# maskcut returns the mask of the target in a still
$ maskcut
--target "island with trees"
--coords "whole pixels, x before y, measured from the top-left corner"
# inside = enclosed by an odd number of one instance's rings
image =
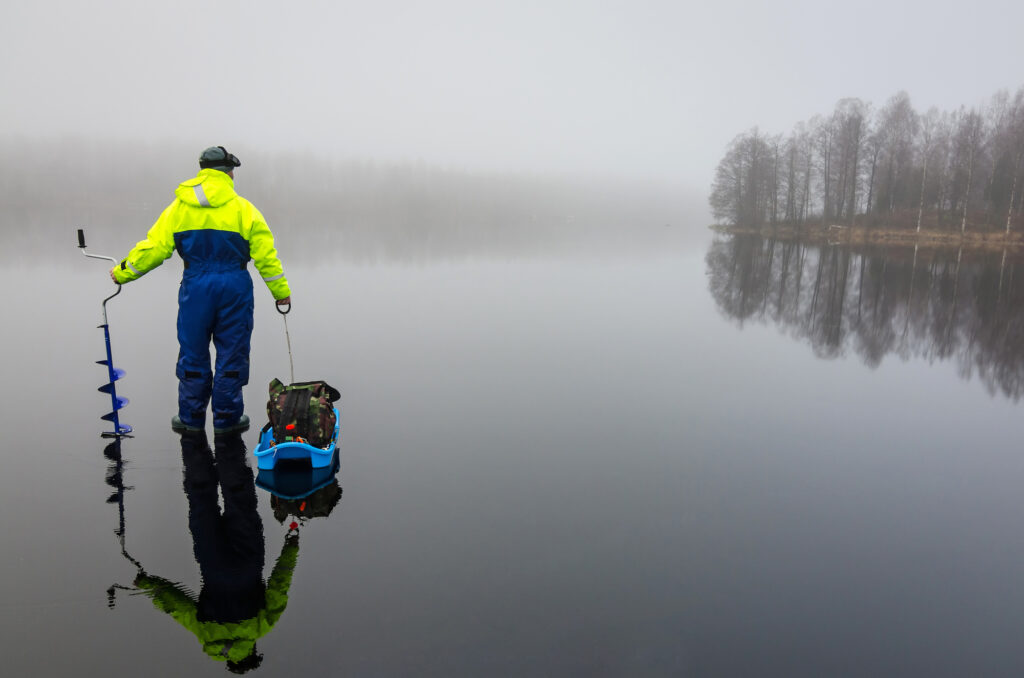
[[[716,170],[709,200],[717,230],[732,233],[759,233],[777,238],[836,243],[1024,249],[1024,90],[1023,86],[1014,94],[999,92],[983,105],[942,112],[933,107],[923,114],[915,110],[907,93],[899,92],[878,108],[857,98],[840,99],[832,113],[798,123],[789,134],[768,135],[755,128],[732,139]]]

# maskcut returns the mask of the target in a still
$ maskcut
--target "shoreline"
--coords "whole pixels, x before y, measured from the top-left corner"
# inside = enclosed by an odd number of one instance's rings
[[[714,224],[708,228],[717,233],[732,235],[758,235],[762,237],[791,241],[798,240],[815,244],[838,245],[873,245],[895,247],[922,247],[932,249],[960,249],[1000,251],[1004,249],[1024,253],[1024,234],[1014,232],[1008,233],[995,231],[959,233],[955,231],[913,230],[878,227],[827,225],[816,224],[797,227],[790,225],[751,227]]]

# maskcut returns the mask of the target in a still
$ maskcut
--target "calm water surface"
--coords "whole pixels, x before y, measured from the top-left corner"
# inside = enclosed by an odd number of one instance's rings
[[[289,321],[297,379],[323,378],[342,390],[341,470],[290,538],[287,526],[301,511],[251,483],[256,429],[241,436],[247,452],[220,444],[214,456],[180,439],[167,425],[176,407],[174,312],[180,262],[174,261],[130,286],[109,306],[116,364],[128,371],[118,390],[133,401],[121,414],[137,433],[104,456],[102,339],[99,302],[109,289],[102,267],[69,249],[63,261],[35,259],[16,271],[25,291],[9,299],[3,417],[7,451],[0,485],[1,660],[6,675],[224,675],[225,663],[208,657],[198,638],[141,589],[156,581],[186,609],[259,608],[263,589],[282,593],[274,566],[297,555],[283,611],[256,644],[262,675],[564,675],[727,676],[1014,675],[1024,670],[1019,634],[1024,627],[1024,500],[1019,407],[1023,277],[999,257],[844,251],[721,238],[708,246],[648,255],[303,264],[289,268],[296,303]],[[289,374],[284,327],[260,288],[246,410],[262,425],[267,382]]]

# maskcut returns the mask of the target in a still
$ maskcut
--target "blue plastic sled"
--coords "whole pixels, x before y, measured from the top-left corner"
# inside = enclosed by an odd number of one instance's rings
[[[329,484],[335,479],[340,467],[337,449],[330,466],[319,468],[312,468],[304,464],[285,461],[273,470],[259,470],[255,481],[256,485],[280,498],[287,500],[295,500],[305,498]]]
[[[322,468],[332,466],[340,430],[340,418],[337,408],[334,408],[336,422],[329,445],[323,448],[319,448],[305,443],[297,442],[274,443],[272,428],[268,425],[262,430],[255,454],[259,470],[273,470],[278,460],[287,459],[309,459],[313,468]]]

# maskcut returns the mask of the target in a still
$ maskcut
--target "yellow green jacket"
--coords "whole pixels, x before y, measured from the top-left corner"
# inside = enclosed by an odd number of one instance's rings
[[[271,630],[285,610],[288,600],[288,591],[298,556],[298,541],[287,540],[267,582],[264,605],[254,617],[235,622],[199,621],[197,610],[197,600],[181,585],[162,578],[142,573],[135,580],[136,586],[147,591],[157,609],[164,611],[196,636],[207,655],[216,660],[240,662],[252,653],[257,640]]]
[[[193,178],[181,183],[175,191],[176,198],[163,212],[142,241],[138,243],[113,271],[118,283],[125,283],[135,280],[158,266],[176,250],[185,262],[186,267],[243,268],[250,258],[276,300],[290,296],[290,289],[274,245],[274,238],[262,214],[248,201],[235,192],[232,177],[219,170],[203,169]]]

